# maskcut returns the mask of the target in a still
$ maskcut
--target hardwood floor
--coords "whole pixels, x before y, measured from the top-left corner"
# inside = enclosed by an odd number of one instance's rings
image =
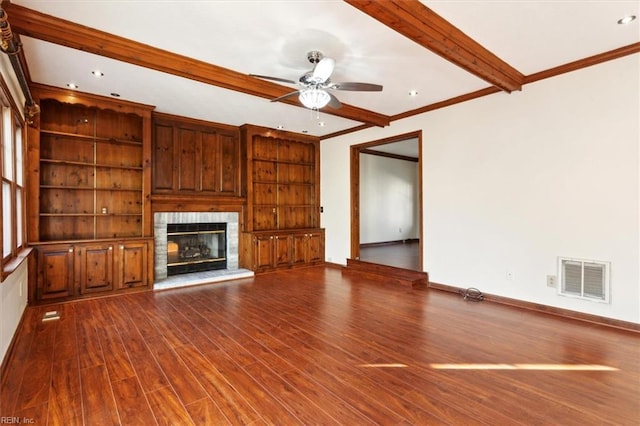
[[[398,243],[368,246],[360,246],[360,260],[384,265],[397,267],[412,270],[421,270],[419,252],[419,242],[415,241],[404,243]]]
[[[196,287],[125,295],[28,309],[0,390],[0,416],[18,417],[39,425],[135,425],[304,424],[393,425],[456,424],[637,425],[640,418],[640,334],[560,318],[486,302],[466,302],[454,294],[431,289],[413,290],[344,275],[336,268],[315,267]],[[42,312],[56,308],[62,313],[59,321],[41,322]]]

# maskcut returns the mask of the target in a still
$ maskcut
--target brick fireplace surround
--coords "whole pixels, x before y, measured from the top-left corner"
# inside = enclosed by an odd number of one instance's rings
[[[155,262],[154,267],[155,279],[154,290],[164,289],[254,276],[253,272],[243,269],[239,269],[239,212],[155,212],[154,217],[154,258]],[[227,269],[178,275],[167,277],[167,227],[169,223],[181,224],[188,223],[227,223]]]

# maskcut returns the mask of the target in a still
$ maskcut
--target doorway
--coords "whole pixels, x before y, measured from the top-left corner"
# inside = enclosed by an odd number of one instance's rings
[[[422,188],[422,157],[421,130],[352,146],[350,159],[351,189],[351,258],[406,269],[423,271]],[[405,230],[395,228],[390,232],[397,232],[398,238],[391,234],[375,236],[381,241],[363,241],[363,236],[371,239],[371,231],[366,227],[372,222],[381,223],[385,226],[396,227],[398,218],[391,217],[386,207],[394,208],[403,203],[399,202],[394,192],[377,191],[376,196],[383,197],[377,201],[382,208],[372,208],[370,203],[365,199],[369,183],[360,181],[369,177],[365,168],[375,167],[376,162],[370,161],[363,166],[363,156],[375,156],[397,161],[389,163],[401,168],[403,162],[416,168],[415,191],[412,199],[407,204],[415,204],[415,216],[414,225],[417,229],[413,230],[409,236]],[[380,177],[378,185],[385,186],[384,178]]]

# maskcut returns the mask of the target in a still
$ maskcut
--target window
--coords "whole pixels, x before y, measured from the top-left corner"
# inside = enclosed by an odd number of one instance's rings
[[[2,208],[2,229],[0,233],[2,240],[2,264],[4,265],[10,260],[16,257],[24,244],[25,228],[24,213],[24,156],[23,123],[16,106],[12,99],[4,81],[0,81],[1,85],[0,96],[1,117],[0,122],[1,147],[0,151],[1,159],[1,184],[2,188],[0,193]]]
[[[608,303],[610,290],[609,279],[609,272],[610,266],[609,262],[604,262],[580,259],[560,258],[559,263],[560,286],[558,288],[559,294],[567,296]]]

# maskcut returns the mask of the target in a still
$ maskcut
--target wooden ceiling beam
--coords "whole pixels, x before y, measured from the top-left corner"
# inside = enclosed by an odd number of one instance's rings
[[[447,60],[495,86],[507,92],[521,89],[525,77],[518,71],[502,60],[440,16],[417,0],[387,0],[383,1],[369,0],[344,0],[344,1],[403,35]]]
[[[10,23],[14,32],[26,36],[136,65],[231,90],[268,99],[273,99],[291,92],[292,88],[266,81],[225,68],[164,50],[38,12],[12,3],[2,5],[8,15]],[[388,116],[344,103],[341,109],[326,108],[323,112],[356,121],[382,127],[389,125],[390,120]],[[302,107],[295,96],[281,102]]]

